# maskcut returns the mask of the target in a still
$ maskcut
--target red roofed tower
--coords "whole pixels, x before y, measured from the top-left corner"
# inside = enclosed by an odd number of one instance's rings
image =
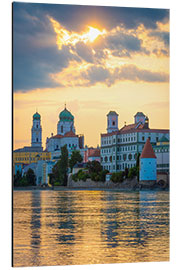
[[[140,181],[156,181],[157,177],[156,175],[157,173],[157,166],[156,157],[154,151],[150,142],[149,138],[148,138],[144,146],[142,153],[140,157]]]

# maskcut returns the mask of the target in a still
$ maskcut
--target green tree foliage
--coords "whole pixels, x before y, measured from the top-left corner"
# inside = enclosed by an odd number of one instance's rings
[[[54,166],[52,170],[52,174],[53,174],[52,180],[51,180],[53,185],[60,185],[67,186],[67,181],[68,163],[68,154],[67,145],[66,145],[62,147],[61,148],[61,154],[60,158]]]
[[[81,152],[76,150],[72,152],[71,157],[69,161],[69,166],[71,170],[72,173],[72,170],[75,164],[77,164],[79,161],[79,163],[83,161],[83,159],[80,153]]]
[[[16,174],[14,176],[14,186],[19,186],[20,182],[22,178],[22,176],[20,172],[19,173],[19,169]]]
[[[121,170],[120,172],[114,173],[112,173],[111,180],[113,183],[122,183],[123,181],[124,174]]]
[[[89,171],[89,173],[98,173],[102,171],[102,169],[103,169],[101,165],[98,161],[95,160],[91,162],[90,161],[87,163],[87,167]]]
[[[128,178],[133,179],[133,176],[134,178],[137,174],[137,168],[135,167],[131,168],[130,168],[128,175]]]
[[[33,170],[31,169],[29,169],[26,174],[22,176],[20,172],[18,170],[15,176],[14,177],[14,185],[15,187],[28,186],[36,185],[36,178]]]
[[[36,184],[36,177],[33,170],[30,168],[29,168],[26,174],[26,178],[28,185],[33,186],[37,185]]]
[[[86,181],[87,178],[90,178],[90,176],[87,172],[83,170],[79,170],[77,173],[72,175],[72,179],[77,182],[77,181],[81,180]]]
[[[127,169],[126,167],[124,172],[125,178],[128,178],[128,174],[129,172],[128,167]]]
[[[100,182],[98,181],[105,182],[106,174],[110,171],[106,170],[103,170],[103,168],[99,162],[94,160],[95,161],[89,162],[87,164],[87,168],[88,168],[91,180],[93,181]]]
[[[136,161],[136,167],[137,179],[139,182],[139,175],[140,161],[140,153],[138,153]]]

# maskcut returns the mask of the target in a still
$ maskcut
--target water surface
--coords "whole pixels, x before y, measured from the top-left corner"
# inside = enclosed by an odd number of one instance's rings
[[[69,190],[53,191],[14,191],[13,210],[14,215],[13,228],[13,258],[14,266],[31,266],[93,264],[135,262],[164,261],[169,261],[169,193],[165,191],[160,191],[122,192],[115,190]]]

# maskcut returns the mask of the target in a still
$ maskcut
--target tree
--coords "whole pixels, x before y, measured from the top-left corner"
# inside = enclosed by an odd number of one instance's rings
[[[131,168],[130,168],[128,175],[128,178],[133,179],[133,177],[137,175],[137,168],[135,167]]]
[[[18,170],[14,176],[14,186],[19,186],[22,178],[22,176],[19,170]]]
[[[111,180],[113,183],[122,183],[123,181],[123,173],[121,170],[120,172],[112,173]]]
[[[35,184],[36,186],[36,177],[33,170],[30,168],[29,168],[26,174],[26,178],[28,185],[34,186]]]
[[[91,162],[90,161],[87,163],[87,167],[89,171],[89,173],[98,173],[102,171],[102,167],[100,163],[97,161],[95,160]]]
[[[72,173],[72,170],[75,164],[79,163],[77,162],[82,162],[83,159],[80,153],[80,151],[74,150],[71,155],[71,157],[69,161],[69,166],[71,170]]]
[[[136,166],[137,178],[138,182],[139,180],[139,169],[140,165],[139,167],[140,163],[140,153],[138,153],[136,161]]]
[[[68,154],[67,145],[63,145],[65,146],[61,147],[61,154],[60,158],[54,166],[52,170],[53,178],[52,184],[61,185],[67,186],[67,180],[68,162]]]

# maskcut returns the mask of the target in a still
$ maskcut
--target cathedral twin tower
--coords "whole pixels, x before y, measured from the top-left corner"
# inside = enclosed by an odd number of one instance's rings
[[[41,121],[41,117],[39,113],[37,111],[33,116],[33,125],[31,131],[31,146],[34,147],[42,147],[42,132]]]

